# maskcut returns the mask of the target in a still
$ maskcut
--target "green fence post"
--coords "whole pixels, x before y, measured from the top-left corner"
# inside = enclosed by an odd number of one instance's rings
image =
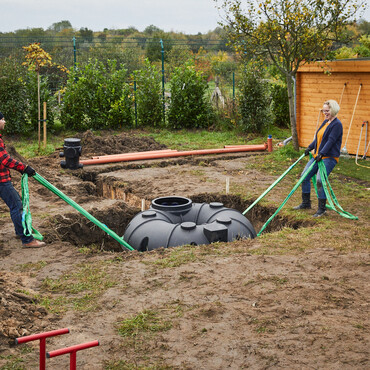
[[[77,64],[76,57],[76,39],[74,35],[73,40],[73,44],[74,60],[74,67],[75,71],[77,67],[76,64]]]
[[[160,39],[161,48],[161,52],[162,70],[162,91],[163,109],[163,123],[165,123],[165,87],[164,64],[164,46],[163,41],[164,40]]]

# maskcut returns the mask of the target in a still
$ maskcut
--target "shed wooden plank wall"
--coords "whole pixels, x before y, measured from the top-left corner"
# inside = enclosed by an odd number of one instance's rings
[[[317,128],[324,120],[324,116],[320,111],[325,101],[331,99],[337,100],[341,108],[338,117],[341,121],[344,129],[342,147],[346,144],[347,151],[351,154],[356,154],[359,142],[361,127],[364,121],[369,121],[367,128],[367,140],[370,141],[370,60],[342,60],[333,62],[319,62],[314,64],[306,65],[300,68],[297,74],[296,84],[297,90],[297,128],[299,143],[300,147],[307,147],[312,141]],[[359,153],[362,157],[365,149],[365,126],[362,131]],[[349,126],[350,128],[347,143],[346,142]],[[365,155],[370,156],[370,148]],[[358,96],[357,106],[354,105]],[[329,70],[331,74],[323,73]]]

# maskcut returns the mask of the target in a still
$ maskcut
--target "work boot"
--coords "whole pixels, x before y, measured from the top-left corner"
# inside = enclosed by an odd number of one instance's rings
[[[307,209],[311,209],[310,193],[302,193],[302,203],[299,205],[295,207],[293,207],[294,210]]]
[[[326,199],[318,199],[318,209],[314,215],[313,217],[320,217],[326,213]]]
[[[23,244],[24,249],[25,248],[39,248],[44,246],[47,244],[44,242],[39,241],[35,239],[30,242],[31,243]]]

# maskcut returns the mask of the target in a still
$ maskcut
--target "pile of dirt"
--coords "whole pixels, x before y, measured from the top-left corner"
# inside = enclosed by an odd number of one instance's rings
[[[219,202],[228,208],[235,209],[242,213],[253,203],[255,199],[244,200],[238,195],[207,193],[203,193],[191,197],[194,203],[203,203]],[[313,222],[309,220],[300,220],[296,218],[285,217],[279,214],[273,218],[266,228],[266,232],[271,232],[279,230],[285,227],[289,227],[295,229],[302,227],[307,227],[313,224]],[[256,204],[245,216],[252,223],[257,233],[269,218],[277,209],[273,207],[261,206],[260,204]]]
[[[58,241],[68,242],[76,246],[88,246],[93,245],[100,246],[101,250],[122,251],[122,247],[110,236],[92,222],[79,213],[68,213],[64,214],[59,214],[49,219],[42,224],[42,228],[49,231],[44,240],[49,244]],[[128,206],[123,202],[117,202],[112,206],[102,209],[92,209],[89,213],[98,220],[120,236],[123,236],[125,230],[128,224],[131,220],[140,210]]]
[[[123,133],[116,135],[96,136],[90,129],[80,136],[83,156],[100,155],[107,155],[133,152],[137,152],[157,150],[166,149],[166,146],[157,142],[152,137],[145,137],[132,134]]]
[[[23,286],[17,279],[15,275],[4,272],[0,272],[0,315],[1,319],[0,324],[0,348],[14,344],[15,337],[16,338],[42,331],[44,325],[43,320],[47,314],[47,311],[42,307],[37,305],[34,298],[22,293],[21,293]]]

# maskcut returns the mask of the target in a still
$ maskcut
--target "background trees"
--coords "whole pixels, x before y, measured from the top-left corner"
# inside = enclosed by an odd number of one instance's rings
[[[295,150],[299,149],[296,123],[294,97],[294,81],[299,66],[313,60],[324,59],[328,56],[335,41],[347,42],[351,37],[345,31],[348,24],[353,21],[356,14],[364,5],[366,1],[344,0],[323,1],[319,0],[265,0],[256,2],[252,0],[241,1],[237,0],[221,0],[221,7],[225,12],[224,27],[234,48],[246,58],[262,61],[275,65],[285,77],[287,86],[292,137]]]
[[[14,133],[28,133],[37,124],[37,84],[36,73],[23,67],[24,55],[22,48],[29,41],[38,40],[45,51],[51,55],[55,63],[65,65],[71,73],[67,74],[54,65],[40,68],[41,101],[48,101],[48,130],[59,128],[88,129],[131,127],[135,123],[144,127],[168,125],[173,128],[186,127],[190,128],[203,127],[221,129],[232,128],[250,132],[257,131],[267,132],[273,126],[290,127],[288,90],[292,101],[293,92],[287,88],[288,81],[293,85],[294,71],[310,42],[317,40],[315,32],[307,28],[307,45],[295,45],[303,36],[290,25],[285,25],[283,16],[276,19],[279,9],[271,9],[266,1],[266,10],[258,8],[260,18],[249,18],[250,13],[241,13],[234,27],[225,23],[225,28],[218,28],[205,34],[187,35],[182,33],[166,32],[152,25],[141,32],[134,27],[123,29],[94,32],[86,29],[86,39],[66,21],[56,22],[46,30],[40,29],[19,30],[14,33],[0,34],[0,110],[5,113],[10,123],[5,130]],[[369,34],[369,22],[362,21],[345,25],[343,32],[351,43],[335,42],[330,31],[326,43],[311,59],[327,54],[331,58],[366,57],[370,55]],[[223,101],[211,102],[211,97],[217,85],[221,90]],[[264,45],[245,41],[252,36],[259,36]],[[166,116],[163,120],[163,77],[166,97]],[[227,31],[234,43],[236,53],[226,42]],[[306,18],[311,19],[308,13],[292,22],[297,26]],[[242,20],[248,24],[238,34],[236,25],[244,26]],[[162,68],[162,38],[164,49],[164,68]],[[267,20],[267,12],[276,12]],[[246,36],[243,30],[254,33]],[[288,5],[289,1],[285,0],[279,3]],[[298,54],[297,60],[288,59]],[[251,60],[255,63],[254,67],[248,64]],[[138,88],[134,92],[135,81]]]

